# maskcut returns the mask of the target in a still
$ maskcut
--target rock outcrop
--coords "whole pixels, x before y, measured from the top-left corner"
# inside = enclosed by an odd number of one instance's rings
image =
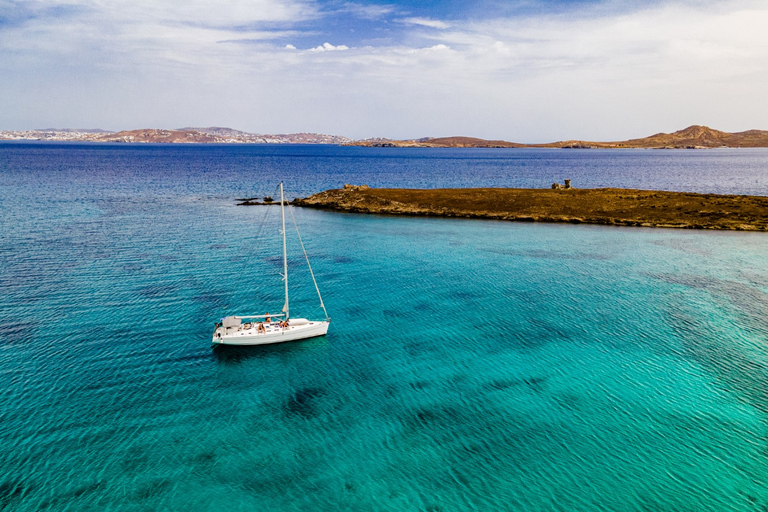
[[[754,130],[732,133],[719,131],[705,126],[694,125],[672,133],[659,133],[642,138],[611,142],[601,142],[577,140],[570,140],[547,143],[525,144],[500,140],[489,140],[467,137],[422,138],[405,140],[378,139],[368,139],[348,143],[347,145],[378,147],[400,147],[443,148],[447,147],[462,148],[517,148],[526,147],[580,149],[635,148],[680,149],[699,149],[725,147],[768,147],[768,131]]]
[[[328,190],[303,199],[295,199],[294,205],[347,212],[427,216],[481,218],[517,221],[557,222],[652,227],[768,231],[768,197],[723,195],[625,189],[410,189],[377,189],[360,186],[345,185],[342,189]]]
[[[339,136],[311,133],[302,133],[271,135],[263,134],[254,134],[223,127],[210,127],[206,128],[183,128],[176,130],[147,129],[113,132],[96,129],[87,130],[55,129],[19,131],[8,131],[0,130],[0,140],[30,140],[143,143],[244,143],[269,144],[340,144],[352,141],[348,138]]]

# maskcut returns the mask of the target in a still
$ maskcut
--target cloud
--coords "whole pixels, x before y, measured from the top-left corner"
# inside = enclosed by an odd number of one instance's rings
[[[447,51],[451,48],[443,43],[424,48],[412,49],[407,50],[407,53],[412,54],[432,52]]]
[[[381,18],[396,11],[395,5],[364,4],[348,2],[336,11],[342,13],[348,13],[360,18],[365,19],[372,20]]]
[[[340,51],[349,50],[349,47],[342,45],[335,46],[327,42],[322,45],[308,50],[311,52],[319,52]]]
[[[207,0],[166,0],[162,2],[151,0],[49,0],[45,3],[51,2],[64,5],[78,4],[89,8],[98,13],[100,17],[129,22],[180,23],[189,23],[207,26],[245,26],[252,23],[273,22],[292,22],[316,15],[317,8],[309,2],[293,0],[225,0],[214,2]]]
[[[755,70],[755,65],[761,57],[768,57],[768,33],[761,29],[768,20],[768,5],[757,9],[755,2],[731,2],[737,9],[725,10],[718,8],[698,9],[685,4],[679,5],[669,4],[658,8],[607,17],[576,19],[572,18],[499,20],[491,23],[471,23],[452,33],[441,33],[434,38],[454,46],[464,45],[467,53],[482,59],[487,71],[517,68],[534,74],[547,70],[568,73],[593,72],[596,80],[608,78],[649,82],[657,79],[668,83],[737,75]]]
[[[438,29],[448,29],[451,25],[443,21],[425,18],[411,17],[406,18],[398,19],[399,22],[408,25],[415,25]]]
[[[175,3],[159,6],[146,0],[83,0],[77,3],[24,1],[12,21],[0,29],[0,108],[7,128],[86,125],[110,128],[223,124],[256,132],[317,131],[356,136],[411,136],[462,134],[527,141],[567,138],[624,138],[701,123],[724,129],[765,128],[768,106],[758,100],[768,79],[768,6],[758,0],[666,3],[640,9],[590,9],[555,15],[534,14],[496,19],[439,21],[425,17],[401,18],[394,7],[363,27],[380,29],[385,36],[360,43],[350,38],[349,24],[339,30],[337,17],[327,24],[323,16],[338,16],[308,1],[223,2],[216,7],[194,0],[187,11]],[[322,40],[348,43],[335,45]]]
[[[762,85],[768,82],[768,31],[768,6],[758,2],[739,0],[716,4],[669,3],[646,9],[601,14],[591,10],[582,15],[535,16],[455,23],[451,27],[411,38],[414,45],[357,48],[342,59],[323,61],[324,70],[343,76],[352,97],[359,89],[373,104],[390,105],[390,110],[375,117],[382,131],[368,131],[372,135],[418,136],[435,134],[435,130],[532,141],[574,137],[604,139],[638,136],[700,123],[731,130],[765,128],[768,106],[754,99],[762,97]]]
[[[12,2],[12,7],[23,7],[24,19],[0,30],[0,72],[4,66],[27,68],[35,63],[39,65],[82,67],[84,77],[103,66],[112,69],[134,67],[134,73],[170,62],[203,68],[238,59],[239,54],[234,45],[222,45],[218,43],[262,44],[267,41],[295,36],[298,32],[285,29],[318,16],[317,5],[303,0],[224,0],[215,3],[205,0],[172,0],[161,2],[146,0],[31,0],[20,3]]]

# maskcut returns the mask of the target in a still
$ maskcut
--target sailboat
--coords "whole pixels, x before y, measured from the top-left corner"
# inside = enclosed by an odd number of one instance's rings
[[[279,185],[281,210],[283,275],[285,299],[281,314],[274,314],[226,316],[217,323],[213,335],[212,341],[213,345],[236,345],[240,346],[272,344],[293,341],[326,335],[329,327],[330,321],[304,246],[292,213],[291,214],[302,249],[325,316],[325,320],[309,320],[305,318],[291,318],[289,311],[288,267],[286,242],[285,201],[282,181]]]

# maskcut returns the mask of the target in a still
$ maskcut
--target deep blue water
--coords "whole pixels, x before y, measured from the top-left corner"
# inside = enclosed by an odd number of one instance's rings
[[[0,143],[0,510],[523,510],[765,510],[768,502],[768,236],[761,233],[714,232],[349,215],[301,209],[294,210],[333,323],[327,337],[292,344],[216,351],[209,346],[213,322],[225,314],[274,310],[282,306],[276,225],[254,240],[265,209],[234,206],[234,198],[271,194],[278,179],[296,196],[347,183],[409,187],[468,186],[544,186],[568,177],[581,187],[610,186],[768,195],[768,151],[395,150],[317,146],[152,146]],[[292,316],[316,316],[321,312],[295,242],[291,246]]]

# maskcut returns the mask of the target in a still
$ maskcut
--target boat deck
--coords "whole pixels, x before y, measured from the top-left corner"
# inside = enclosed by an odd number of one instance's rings
[[[288,326],[281,326],[280,322],[260,322],[245,323],[238,326],[228,327],[219,326],[214,330],[212,344],[238,345],[255,345],[284,342],[325,335],[329,326],[329,321],[311,321],[304,319],[299,319],[289,322]]]

